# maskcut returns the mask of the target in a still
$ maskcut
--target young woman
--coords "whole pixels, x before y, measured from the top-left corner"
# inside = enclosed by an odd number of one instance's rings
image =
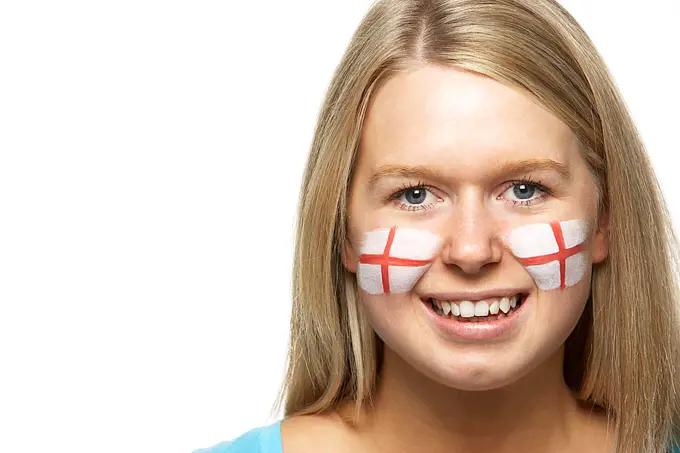
[[[677,248],[663,200],[640,138],[602,59],[575,20],[554,0],[383,0],[375,3],[359,26],[334,77],[321,112],[302,187],[295,259],[290,355],[284,390],[285,420],[207,450],[211,452],[448,452],[577,452],[658,453],[672,450],[680,411],[678,298],[675,271]]]

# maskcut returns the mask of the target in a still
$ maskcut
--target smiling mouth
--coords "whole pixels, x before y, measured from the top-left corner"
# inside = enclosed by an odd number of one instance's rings
[[[432,298],[429,298],[423,301],[438,316],[460,322],[483,322],[496,321],[508,317],[517,311],[527,299],[528,295],[520,293],[513,296],[501,297],[493,297],[482,300],[475,301],[465,300],[445,301]]]

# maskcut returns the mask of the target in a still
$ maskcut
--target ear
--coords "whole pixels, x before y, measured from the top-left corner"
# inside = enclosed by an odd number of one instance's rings
[[[609,238],[609,225],[610,217],[608,212],[602,212],[599,217],[597,229],[594,239],[592,257],[592,263],[598,263],[604,261],[608,254]]]
[[[342,261],[343,265],[349,272],[353,273],[357,273],[357,256],[352,246],[350,239],[346,238],[342,247],[341,254]]]

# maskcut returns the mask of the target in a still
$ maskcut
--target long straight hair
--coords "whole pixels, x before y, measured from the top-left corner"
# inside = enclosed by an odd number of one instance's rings
[[[680,411],[678,372],[680,361],[677,277],[678,249],[662,195],[638,132],[603,60],[584,31],[565,9],[552,0],[381,0],[374,3],[358,27],[334,75],[321,108],[301,189],[294,260],[293,297],[288,368],[279,403],[285,398],[285,416],[331,411],[350,400],[358,407],[371,402],[380,365],[382,345],[371,328],[362,309],[354,276],[343,268],[340,252],[346,236],[348,190],[360,142],[364,118],[373,94],[393,75],[422,64],[459,68],[480,74],[522,90],[568,125],[581,142],[584,158],[597,181],[600,212],[610,215],[608,258],[593,267],[591,290],[584,314],[565,345],[564,380],[581,399],[603,407],[616,428],[616,451],[657,453],[667,446]]]

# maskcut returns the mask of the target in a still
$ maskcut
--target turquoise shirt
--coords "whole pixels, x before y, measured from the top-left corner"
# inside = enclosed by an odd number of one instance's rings
[[[222,442],[210,448],[196,450],[192,453],[282,453],[282,445],[280,431],[280,425],[281,421],[277,421],[276,423],[262,427],[253,429],[232,441]]]
[[[280,426],[281,420],[276,423],[263,427],[253,429],[232,441],[223,442],[209,448],[194,451],[193,453],[282,453]],[[671,453],[680,453],[680,447],[671,451]]]

